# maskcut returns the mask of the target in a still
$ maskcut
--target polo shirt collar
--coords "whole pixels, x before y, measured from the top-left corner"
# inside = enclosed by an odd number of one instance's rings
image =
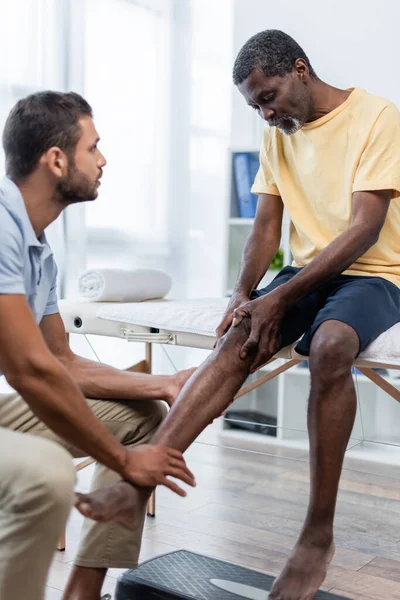
[[[23,231],[24,238],[28,247],[36,247],[43,251],[43,258],[44,258],[52,254],[50,247],[48,243],[44,232],[37,238],[28,215],[23,197],[17,185],[12,180],[5,176],[0,183],[0,189],[3,189],[5,192],[4,196],[8,199],[6,203],[3,196],[3,202],[7,204],[7,208],[12,215],[18,220]]]

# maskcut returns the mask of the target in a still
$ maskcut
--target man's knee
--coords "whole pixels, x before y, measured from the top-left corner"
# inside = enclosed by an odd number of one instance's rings
[[[332,320],[322,323],[315,333],[311,344],[310,353],[310,368],[311,374],[315,377],[334,378],[342,375],[350,370],[351,366],[359,351],[359,339],[357,334],[352,327],[344,323]]]
[[[215,349],[219,352],[229,353],[230,356],[239,358],[239,351],[248,338],[251,330],[250,319],[245,318],[235,327],[231,326],[225,335],[220,338]]]

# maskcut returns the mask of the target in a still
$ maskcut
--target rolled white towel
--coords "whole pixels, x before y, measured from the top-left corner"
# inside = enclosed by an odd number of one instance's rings
[[[90,270],[83,273],[78,279],[79,292],[82,297],[91,301],[130,302],[137,302],[159,298],[163,298],[170,290],[172,283],[170,276],[164,272],[158,270],[141,268],[131,270],[111,269],[106,269]]]

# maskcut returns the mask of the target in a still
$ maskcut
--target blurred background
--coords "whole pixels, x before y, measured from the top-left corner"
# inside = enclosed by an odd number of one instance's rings
[[[237,52],[250,36],[264,29],[277,28],[289,33],[303,47],[319,77],[332,85],[344,88],[358,86],[400,105],[400,86],[398,29],[400,6],[397,0],[324,0],[323,5],[315,0],[269,2],[265,0],[0,0],[0,130],[10,109],[18,98],[42,89],[80,92],[93,107],[96,125],[101,137],[100,149],[108,160],[99,197],[91,204],[70,207],[49,230],[49,238],[59,265],[59,297],[74,297],[77,277],[84,269],[114,266],[125,268],[144,266],[166,269],[174,279],[170,297],[222,296],[230,294],[238,273],[242,249],[252,226],[252,216],[244,218],[238,206],[232,163],[236,152],[258,153],[264,124],[247,105],[232,83],[232,67]],[[299,447],[306,443],[306,405],[309,386],[309,369],[296,369],[244,398],[235,407],[256,415],[265,414],[284,432],[276,437]],[[359,376],[360,406],[364,406],[364,424],[359,414],[355,429],[355,445],[366,439],[400,445],[398,408],[390,397]],[[140,345],[90,336],[72,336],[77,351],[121,367],[129,366],[142,351]],[[154,368],[161,373],[201,363],[207,351],[157,347],[154,353]],[[280,264],[290,262],[287,218],[284,223]],[[0,149],[0,171],[5,159]]]
[[[166,270],[174,279],[170,297],[201,297],[228,296],[238,273],[243,247],[254,219],[240,212],[233,165],[237,152],[257,156],[264,124],[245,102],[232,83],[232,66],[237,53],[250,36],[264,29],[280,29],[291,35],[304,49],[320,79],[340,88],[360,87],[400,105],[399,39],[400,7],[398,0],[282,0],[273,3],[266,0],[0,0],[0,131],[12,105],[22,96],[44,89],[79,92],[92,104],[102,152],[107,161],[99,197],[94,203],[69,207],[47,231],[59,268],[59,297],[73,298],[77,293],[77,276],[85,270],[104,267],[154,267]],[[145,532],[141,560],[181,547],[277,573],[300,525],[307,501],[308,466],[306,409],[311,377],[307,365],[291,370],[235,401],[228,416],[211,424],[188,452],[200,484],[184,505],[163,490],[157,491],[157,519]],[[391,532],[398,526],[398,488],[400,452],[400,411],[394,400],[357,372],[358,413],[346,456],[339,520],[339,543],[345,550],[337,564],[357,570],[356,598],[399,597],[398,545]],[[124,369],[143,358],[144,345],[96,336],[71,335],[70,344],[77,353]],[[54,559],[45,600],[60,600],[78,542],[81,521],[75,512],[69,524],[67,552]],[[154,344],[153,371],[161,374],[200,364],[209,351]],[[390,582],[384,588],[380,579],[373,595],[374,565],[363,580],[360,562],[350,553],[357,548],[368,564],[375,555],[391,562],[379,565]],[[281,248],[275,267],[290,262],[288,220],[285,215]],[[350,594],[353,577],[336,568],[338,584]],[[282,520],[272,519],[275,529],[271,539],[266,535],[274,505]],[[113,592],[119,572],[110,570],[106,591]],[[92,471],[90,467],[80,474],[79,485],[85,489]],[[384,374],[400,390],[399,370]],[[4,156],[0,147],[0,175],[4,175]],[[249,377],[253,380],[265,374],[265,369]],[[0,392],[8,389],[0,378]]]
[[[248,231],[232,227],[231,195],[232,191],[231,151],[258,151],[263,123],[248,107],[230,80],[235,55],[248,37],[265,28],[279,28],[290,34],[303,46],[320,78],[340,87],[359,86],[400,104],[399,47],[397,37],[400,9],[398,1],[364,2],[360,0],[325,0],[323,6],[316,0],[270,2],[261,0],[0,0],[0,130],[10,108],[20,96],[42,89],[74,90],[84,95],[93,106],[102,149],[108,161],[99,198],[91,205],[70,208],[50,230],[50,239],[60,267],[60,295],[73,294],[77,275],[87,268],[119,264],[123,267],[140,266],[161,266],[169,271],[174,279],[173,295],[200,296],[220,295],[230,290],[226,278],[236,276],[243,239]],[[0,150],[0,168],[3,172],[3,156]]]

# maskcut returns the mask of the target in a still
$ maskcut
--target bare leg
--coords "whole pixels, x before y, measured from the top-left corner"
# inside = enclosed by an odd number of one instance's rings
[[[206,427],[226,409],[248,376],[252,360],[252,356],[241,359],[238,352],[249,334],[249,320],[245,319],[239,326],[232,328],[219,342],[216,349],[183,387],[166,418],[152,439],[152,443],[162,444],[184,452],[187,448]],[[81,495],[77,507],[83,514],[96,520],[105,521],[113,520],[126,527],[136,529],[137,520],[148,500],[151,490],[139,489],[126,483],[121,483],[107,488],[103,488],[89,495]]]
[[[167,417],[161,425],[151,442],[171,447],[184,452],[204,429],[227,408],[248,376],[252,360],[251,356],[244,360],[239,357],[240,348],[248,336],[248,323],[246,319],[243,324],[231,329],[225,337],[221,339],[216,349],[199,369],[194,374],[183,388]]]
[[[356,411],[356,396],[351,373],[351,365],[358,352],[359,346],[358,336],[352,328],[345,324],[337,321],[327,321],[320,326],[313,339],[310,355],[311,385],[308,414],[308,423],[310,442],[310,457],[311,485],[309,507],[302,531],[285,567],[276,582],[270,595],[270,600],[311,600],[325,578],[327,569],[334,555],[333,524],[337,495],[344,455],[354,422]]]
[[[107,569],[86,568],[75,565],[73,568],[63,595],[61,600],[88,600],[89,598],[95,600],[100,600],[101,596],[101,591],[104,581],[106,575]]]
[[[168,395],[167,400],[169,404],[169,401],[174,402],[178,395],[184,385],[196,370],[196,368],[192,368],[188,369],[182,370],[169,377],[168,391]]]

